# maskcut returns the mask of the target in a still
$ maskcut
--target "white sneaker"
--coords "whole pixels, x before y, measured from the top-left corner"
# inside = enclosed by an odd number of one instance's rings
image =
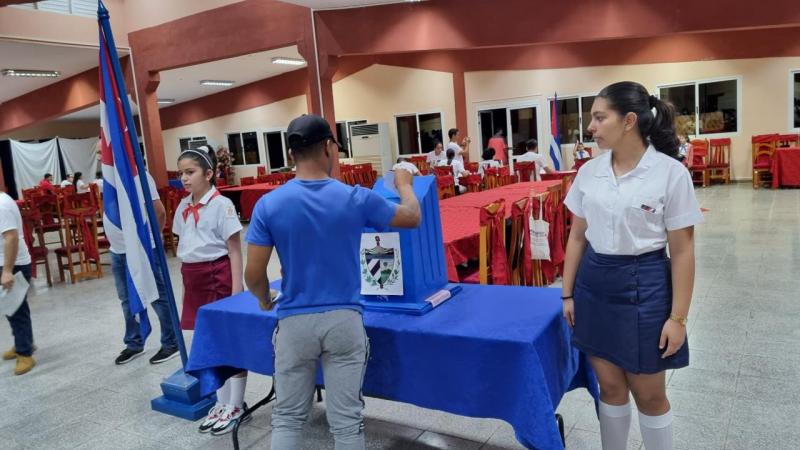
[[[242,416],[247,408],[245,403],[242,408],[226,405],[226,409],[220,418],[213,426],[211,429],[211,433],[216,436],[223,435],[231,432],[236,424]],[[245,417],[242,423],[249,421],[253,416],[249,415]]]
[[[211,431],[212,428],[218,421],[227,411],[226,405],[217,403],[210,411],[199,427],[198,431],[201,433],[205,433]]]

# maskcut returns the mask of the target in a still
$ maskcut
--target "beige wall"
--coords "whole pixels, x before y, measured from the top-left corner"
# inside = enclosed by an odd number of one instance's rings
[[[527,101],[539,101],[541,106],[546,106],[546,98],[556,92],[561,96],[595,93],[610,83],[623,80],[631,80],[643,83],[652,93],[658,85],[701,79],[736,76],[741,77],[740,128],[739,132],[723,135],[732,139],[732,177],[736,179],[751,179],[750,161],[751,155],[751,136],[764,133],[787,132],[789,128],[789,70],[800,68],[800,57],[774,58],[615,66],[543,70],[471,72],[465,75],[469,133],[478,137],[477,111],[488,105],[500,105],[504,103],[523,103]],[[549,134],[549,110],[545,107],[540,109],[540,148],[545,154],[550,141]],[[563,147],[571,162],[571,145]],[[479,149],[471,148],[472,159],[478,156]]]
[[[58,121],[50,122],[16,131],[6,135],[0,136],[0,140],[12,139],[19,140],[35,140],[52,138],[56,136],[66,138],[81,138],[94,137],[99,135],[99,120],[75,120],[73,121]]]
[[[235,3],[242,0],[126,0],[124,4],[125,21],[127,32],[155,26],[204,11]]]
[[[266,165],[266,148],[263,139],[263,132],[279,128],[285,129],[292,119],[307,112],[307,104],[305,96],[298,96],[267,105],[167,130],[163,131],[163,138],[166,163],[168,170],[176,170],[179,150],[179,139],[185,137],[206,136],[215,148],[221,145],[227,147],[227,140],[226,133],[256,131],[258,136],[261,161],[262,165]],[[243,176],[255,176],[257,172],[256,165],[249,166],[239,166],[235,168],[237,178]]]
[[[453,79],[452,73],[379,65],[373,65],[333,84],[333,91],[336,117],[338,121],[366,119],[369,123],[378,122],[385,122],[389,124],[393,156],[394,160],[397,155],[397,135],[395,115],[418,113],[441,112],[443,132],[446,141],[446,130],[455,126],[455,113]],[[426,152],[433,149],[421,149]]]

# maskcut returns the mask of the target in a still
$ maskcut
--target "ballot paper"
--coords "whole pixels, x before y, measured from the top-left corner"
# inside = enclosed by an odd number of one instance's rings
[[[19,309],[28,291],[29,285],[22,272],[17,272],[14,276],[15,280],[11,289],[7,290],[3,288],[0,288],[0,314],[11,316]]]

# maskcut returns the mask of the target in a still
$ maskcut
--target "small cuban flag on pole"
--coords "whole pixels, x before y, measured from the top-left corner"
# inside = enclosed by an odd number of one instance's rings
[[[555,93],[551,106],[551,131],[550,154],[555,170],[557,171],[561,170],[562,160],[560,141],[560,134],[558,124],[557,97],[557,93]]]

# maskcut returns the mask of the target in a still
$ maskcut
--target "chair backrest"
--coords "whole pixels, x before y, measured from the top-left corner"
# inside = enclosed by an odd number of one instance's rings
[[[90,192],[84,192],[86,193],[74,194],[69,194],[64,196],[64,211],[73,209],[97,207],[97,201],[95,196]]]
[[[23,227],[23,236],[28,249],[29,253],[33,254],[33,249],[38,248],[45,247],[42,224],[43,225],[41,214],[37,210],[27,209],[25,210],[21,210],[21,215]],[[37,243],[34,239],[34,235],[39,242]]]
[[[516,285],[529,286],[531,281],[530,277],[531,275],[530,229],[528,225],[528,218],[530,214],[530,202],[528,198],[523,198],[512,204],[511,219],[511,237],[509,241],[508,258],[509,284]]]
[[[778,135],[777,142],[777,147],[797,147],[800,143],[800,135],[796,133],[791,134],[782,134]]]
[[[28,200],[32,194],[33,195],[40,193],[42,190],[39,186],[31,188],[26,189],[22,189],[22,193],[23,199]]]
[[[709,145],[708,140],[704,139],[691,139],[692,151],[692,166],[703,166],[708,165]]]
[[[482,180],[480,175],[475,174],[471,174],[467,176],[463,176],[459,178],[459,184],[464,187],[465,187],[467,192],[479,192]]]
[[[456,196],[455,195],[455,181],[453,175],[446,175],[444,176],[437,176],[436,178],[439,198],[442,199]]]
[[[774,142],[759,142],[757,143],[753,143],[752,152],[752,161],[753,167],[759,166],[760,167],[770,165],[775,151],[775,146]]]
[[[267,174],[266,167],[264,166],[258,166],[257,169],[257,176],[265,175]]]
[[[479,171],[479,163],[477,162],[466,162],[464,165],[466,170],[474,174],[478,173]]]
[[[519,182],[526,182],[531,180],[531,177],[535,168],[535,163],[531,161],[527,162],[525,161],[514,163],[514,168],[517,174]]]
[[[41,193],[32,196],[30,201],[32,210],[38,211],[41,215],[43,224],[48,225],[61,222],[61,210],[58,198],[55,194],[45,193]]]
[[[242,186],[245,186],[255,184],[256,180],[255,177],[250,176],[248,177],[244,177],[240,178],[240,182]]]
[[[507,255],[505,237],[505,199],[498,200],[485,206],[480,209],[479,268],[479,284],[497,284],[504,285],[508,284],[508,276]]]
[[[711,164],[718,165],[725,165],[729,164],[731,147],[731,138],[723,138],[719,139],[709,139],[710,153],[709,160]]]
[[[452,166],[446,165],[444,166],[437,166],[433,167],[433,171],[434,173],[437,177],[442,176],[444,176],[453,175],[453,171]]]

